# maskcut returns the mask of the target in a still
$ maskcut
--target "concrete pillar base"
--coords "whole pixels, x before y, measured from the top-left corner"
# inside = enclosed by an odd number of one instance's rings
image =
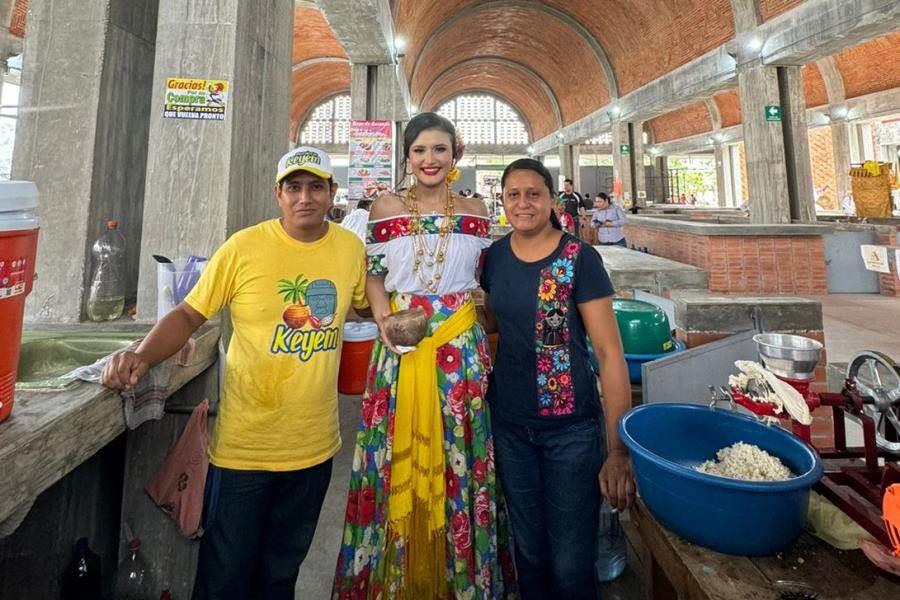
[[[34,180],[41,194],[39,210],[41,218],[37,263],[38,279],[25,307],[27,322],[77,322],[82,320],[84,302],[92,274],[90,244],[104,232],[107,220],[116,219],[128,243],[125,276],[125,299],[134,298],[137,285],[146,158],[151,96],[162,96],[162,88],[152,88],[158,0],[33,0],[29,6],[22,77],[21,107],[12,166],[12,179]]]
[[[142,321],[155,321],[157,302],[157,273],[151,253],[180,258],[192,255],[210,256],[233,232],[279,214],[273,191],[277,161],[290,146],[284,132],[289,130],[290,97],[291,47],[294,3],[290,0],[272,0],[257,3],[228,0],[201,3],[159,0],[159,34],[154,74],[144,222],[137,316]],[[173,76],[223,79],[229,82],[230,90],[225,121],[212,121],[163,118],[163,92],[166,79]]]

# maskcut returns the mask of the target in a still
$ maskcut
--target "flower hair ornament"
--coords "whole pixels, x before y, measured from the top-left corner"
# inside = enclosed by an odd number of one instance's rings
[[[448,185],[459,180],[461,176],[461,173],[459,169],[456,165],[463,155],[466,147],[461,134],[458,130],[455,135],[455,144],[456,150],[453,157],[454,163],[447,175],[446,180]]]

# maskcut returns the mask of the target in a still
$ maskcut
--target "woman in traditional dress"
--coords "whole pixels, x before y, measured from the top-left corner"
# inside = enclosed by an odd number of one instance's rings
[[[595,600],[594,568],[601,492],[617,509],[625,509],[635,498],[628,454],[616,431],[618,420],[630,406],[630,390],[625,359],[612,306],[613,289],[599,254],[589,245],[561,230],[553,215],[553,179],[543,164],[531,159],[519,159],[508,166],[502,176],[504,211],[514,231],[489,248],[482,274],[487,329],[499,331],[499,347],[488,393],[493,419],[498,468],[513,531],[519,592],[524,600]],[[598,363],[604,399],[601,405],[589,353],[588,336]]]
[[[423,113],[410,120],[404,134],[404,159],[415,182],[401,194],[380,196],[372,206],[367,238],[368,272],[367,295],[383,334],[373,350],[352,467],[344,530],[332,597],[425,600],[456,598],[505,598],[512,593],[514,574],[506,546],[506,517],[498,495],[490,420],[484,398],[490,361],[485,333],[477,322],[471,293],[477,286],[476,272],[484,251],[490,244],[490,223],[483,200],[457,197],[450,190],[461,151],[452,123],[435,113]],[[428,333],[414,351],[401,356],[384,331],[384,319],[389,313],[420,306],[429,318]]]

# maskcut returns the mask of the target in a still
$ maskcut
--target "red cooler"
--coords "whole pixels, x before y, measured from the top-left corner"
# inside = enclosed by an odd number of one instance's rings
[[[11,414],[14,397],[25,300],[32,288],[34,276],[38,231],[38,219],[36,215],[38,193],[34,183],[21,181],[0,182],[0,423]]]
[[[339,374],[338,389],[341,394],[358,395],[365,391],[367,370],[375,339],[378,337],[378,328],[374,322],[347,322],[344,327],[343,343]]]

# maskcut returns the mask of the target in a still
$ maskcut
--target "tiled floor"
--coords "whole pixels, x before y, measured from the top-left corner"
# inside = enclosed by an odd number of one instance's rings
[[[331,484],[322,511],[312,547],[301,569],[296,588],[296,599],[301,600],[325,600],[329,598],[343,526],[347,490],[351,465],[356,426],[358,421],[360,398],[355,396],[341,396],[340,401],[340,413],[343,442],[343,447],[335,459]],[[603,587],[603,600],[629,600],[641,598],[640,581],[635,554],[629,551],[629,567],[617,581]]]
[[[827,357],[829,362],[847,362],[858,352],[864,350],[877,350],[900,362],[900,299],[872,294],[836,294],[832,295],[812,297],[822,303]]]

